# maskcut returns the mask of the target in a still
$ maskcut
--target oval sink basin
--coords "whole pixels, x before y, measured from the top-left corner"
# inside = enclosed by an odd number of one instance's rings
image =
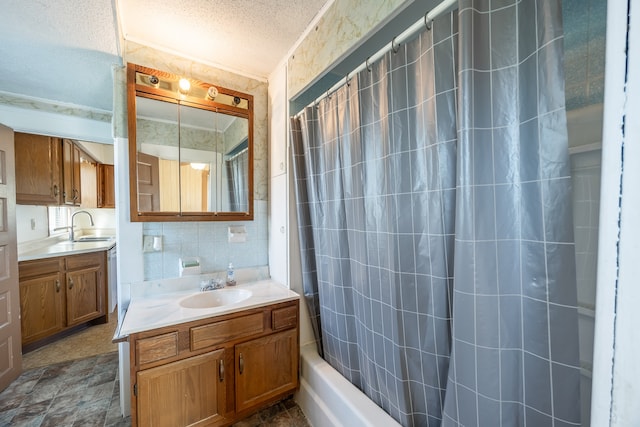
[[[196,293],[180,300],[179,303],[180,307],[199,309],[219,307],[234,304],[245,300],[251,296],[253,292],[243,289],[222,289]]]

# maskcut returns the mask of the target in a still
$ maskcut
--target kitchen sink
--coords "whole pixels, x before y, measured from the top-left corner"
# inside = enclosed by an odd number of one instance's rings
[[[98,242],[109,241],[114,239],[114,237],[108,236],[82,236],[74,240],[74,242]]]

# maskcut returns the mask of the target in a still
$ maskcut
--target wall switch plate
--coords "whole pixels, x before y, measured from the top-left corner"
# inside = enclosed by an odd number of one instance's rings
[[[162,236],[144,235],[143,238],[143,252],[154,252],[162,250]]]

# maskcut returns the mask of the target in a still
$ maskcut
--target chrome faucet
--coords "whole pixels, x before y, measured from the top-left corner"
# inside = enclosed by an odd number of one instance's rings
[[[221,289],[225,287],[224,281],[217,279],[210,279],[206,280],[202,280],[200,283],[200,291],[205,292],[203,291],[208,291],[212,290]]]
[[[74,233],[74,219],[77,214],[84,213],[88,215],[90,219],[90,222],[91,226],[94,226],[94,222],[92,217],[90,213],[87,211],[81,210],[73,213],[71,217],[71,224],[69,228],[70,231],[69,236],[69,240],[73,242],[75,240]]]

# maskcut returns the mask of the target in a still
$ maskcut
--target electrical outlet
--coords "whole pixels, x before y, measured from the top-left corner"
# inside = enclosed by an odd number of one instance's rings
[[[36,228],[36,223],[34,218],[31,218],[30,220],[30,224],[31,230],[35,230]]]

